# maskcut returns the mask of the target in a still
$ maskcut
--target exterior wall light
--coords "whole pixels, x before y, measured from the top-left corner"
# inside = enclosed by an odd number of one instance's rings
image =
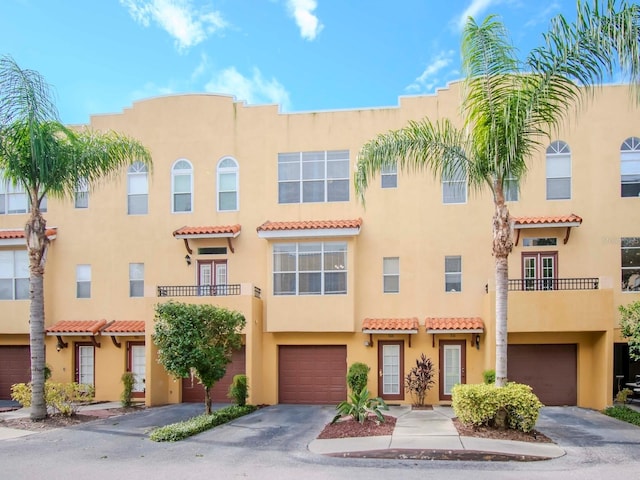
[[[185,254],[185,258],[184,256],[186,262],[188,266],[190,266],[192,262],[191,259],[190,255],[188,253],[186,256]]]

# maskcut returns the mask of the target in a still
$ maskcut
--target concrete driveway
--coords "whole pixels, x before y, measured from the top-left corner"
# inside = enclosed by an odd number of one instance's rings
[[[307,446],[334,415],[334,406],[306,406],[278,405],[265,408],[233,422],[177,443],[157,443],[149,441],[145,432],[156,426],[188,418],[202,412],[203,406],[194,404],[182,404],[149,409],[139,413],[105,419],[72,427],[0,442],[0,477],[8,479],[46,478],[51,479],[83,478],[89,472],[92,479],[112,478],[123,475],[158,479],[225,478],[286,479],[347,478],[351,480],[383,478],[424,479],[428,471],[436,478],[469,479],[523,478],[600,479],[607,476],[635,478],[639,469],[640,428],[620,422],[593,411],[575,408],[546,407],[536,428],[552,438],[568,452],[563,458],[541,462],[472,462],[353,459],[327,457],[309,452]]]

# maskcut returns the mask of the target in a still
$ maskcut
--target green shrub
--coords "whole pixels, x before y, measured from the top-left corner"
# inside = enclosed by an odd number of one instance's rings
[[[228,397],[233,400],[236,405],[241,406],[245,406],[248,396],[248,381],[246,375],[242,374],[238,374],[233,377],[232,383],[229,388]]]
[[[375,415],[380,422],[384,422],[384,417],[380,410],[388,410],[388,407],[381,397],[371,398],[366,386],[358,393],[353,393],[349,395],[349,401],[340,402],[336,407],[338,413],[334,418],[331,423],[335,423],[339,419],[344,416],[350,416],[355,420],[362,424],[371,414]]]
[[[368,379],[368,374],[370,370],[369,366],[361,362],[354,362],[349,368],[347,375],[347,383],[352,392],[361,392],[363,388],[367,387]]]
[[[496,378],[495,370],[491,369],[483,371],[482,376],[483,374],[483,380],[485,384],[495,384],[495,376]]]
[[[431,360],[422,353],[420,358],[416,360],[416,366],[411,369],[405,378],[405,391],[410,392],[415,401],[414,404],[420,406],[424,406],[425,398],[427,391],[436,383],[433,379],[435,373],[435,369]]]
[[[95,391],[92,385],[73,383],[63,383],[45,382],[45,403],[48,409],[54,413],[59,413],[65,416],[71,416],[77,413],[77,409],[81,404],[93,401]],[[31,383],[26,384],[22,383],[12,385],[11,390],[11,396],[13,400],[18,402],[24,407],[31,407]]]
[[[121,396],[121,405],[124,407],[130,407],[132,404],[132,397],[133,389],[135,382],[135,375],[131,372],[124,372],[121,377],[122,382],[124,387]]]
[[[257,407],[250,405],[239,406],[235,405],[223,408],[210,414],[204,414],[185,421],[172,424],[157,428],[150,433],[149,438],[153,441],[159,442],[168,441],[178,441],[191,436],[202,432],[253,412]]]
[[[602,411],[606,415],[628,423],[638,426],[640,426],[640,412],[635,411],[630,408],[626,406],[611,406]]]
[[[615,401],[619,403],[626,403],[629,396],[633,394],[632,390],[628,388],[625,388],[621,390],[616,394]]]
[[[495,426],[500,423],[497,418],[506,413],[506,427],[513,429],[528,432],[533,429],[539,416],[539,412],[543,405],[535,395],[529,386],[515,383],[509,383],[503,387],[497,387],[487,384],[460,384],[453,387],[452,392],[452,405],[454,412],[460,421],[467,425],[486,425]]]

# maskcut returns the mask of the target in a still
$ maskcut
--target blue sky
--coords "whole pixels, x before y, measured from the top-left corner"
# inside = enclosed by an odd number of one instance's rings
[[[399,96],[429,93],[460,77],[459,53],[462,25],[469,14],[480,21],[488,14],[499,14],[518,48],[523,54],[541,43],[541,32],[547,31],[550,18],[560,13],[574,19],[576,0],[273,0],[0,0],[0,54],[10,54],[22,68],[38,70],[55,89],[61,118],[65,123],[87,123],[91,114],[120,112],[137,100],[168,94],[203,92],[230,94],[250,105],[279,103],[283,112],[343,109],[397,105]]]

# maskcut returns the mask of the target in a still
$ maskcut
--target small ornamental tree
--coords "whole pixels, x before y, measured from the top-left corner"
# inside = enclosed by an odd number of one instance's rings
[[[620,325],[621,329],[621,335],[628,340],[629,350],[630,357],[634,360],[640,360],[640,301],[636,301],[626,306],[622,305],[618,307],[621,315]]]
[[[193,372],[205,389],[205,413],[211,414],[211,387],[225,375],[227,365],[231,360],[232,352],[241,347],[241,331],[247,322],[241,313],[210,305],[197,305],[174,302],[168,302],[155,306],[155,333],[151,336],[158,349],[158,361],[172,375],[182,378],[188,377]]]
[[[435,383],[433,378],[435,374],[435,370],[431,359],[426,357],[424,353],[422,353],[419,359],[416,359],[416,366],[411,369],[405,378],[405,390],[411,394],[413,399],[415,400],[414,405],[419,406],[424,406],[425,398],[428,391]]]

